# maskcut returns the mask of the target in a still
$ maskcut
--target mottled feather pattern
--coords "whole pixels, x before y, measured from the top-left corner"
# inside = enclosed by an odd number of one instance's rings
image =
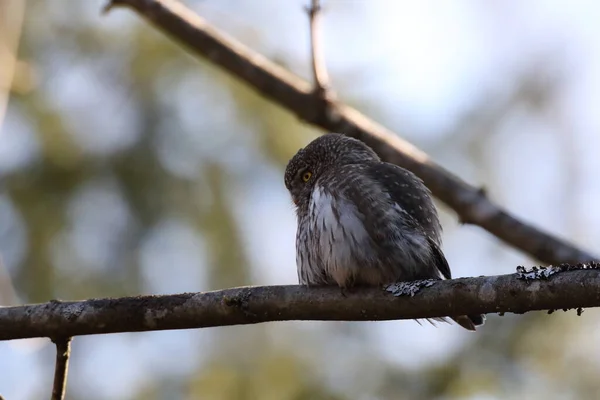
[[[423,228],[404,206],[386,188],[371,171],[378,166],[367,163],[343,166],[337,169],[334,176],[323,175],[318,179],[327,181],[327,188],[317,181],[313,190],[308,211],[299,225],[297,242],[299,257],[299,275],[303,284],[325,284],[321,269],[340,286],[389,283],[405,280],[426,279],[439,276],[430,242]],[[432,228],[430,233],[434,244],[439,242],[438,232]],[[432,224],[439,224],[436,214],[428,215]],[[386,171],[388,180],[393,176],[393,171]]]
[[[341,197],[336,197],[322,187],[317,185],[311,198],[308,213],[300,225],[308,229],[299,229],[297,243],[299,249],[300,261],[298,265],[300,282],[304,284],[317,284],[337,283],[341,286],[346,286],[352,279],[353,274],[361,268],[361,263],[372,262],[376,260],[367,260],[364,256],[370,254],[360,251],[366,246],[371,246],[371,239],[354,204]]]
[[[380,160],[376,153],[362,142],[339,134],[328,134],[316,139],[294,156],[286,168],[285,183],[296,206],[298,225],[296,241],[298,277],[301,284],[312,285],[337,285],[344,288],[360,285],[375,286],[401,281],[451,278],[450,269],[442,251],[441,227],[431,193],[419,178],[407,170]],[[452,317],[464,328],[471,330],[484,323],[484,315]]]

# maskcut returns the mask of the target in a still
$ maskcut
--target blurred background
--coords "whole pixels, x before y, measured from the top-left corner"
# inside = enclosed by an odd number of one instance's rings
[[[214,290],[239,285],[296,284],[294,211],[282,181],[285,163],[300,148],[319,133],[203,60],[195,58],[128,10],[118,9],[102,17],[103,0],[1,0],[0,5],[0,255],[0,305],[67,299]],[[428,152],[432,158],[473,185],[485,186],[491,198],[523,220],[600,254],[600,134],[600,3],[591,0],[559,1],[360,1],[324,0],[323,38],[326,61],[337,93],[347,102]],[[454,325],[420,326],[412,321],[360,323],[289,322],[198,330],[102,335],[74,338],[67,399],[266,399],[596,399],[600,386],[599,310],[587,310],[581,318],[571,313],[489,316],[486,326],[474,335]],[[303,8],[309,1],[188,0],[184,3],[222,30],[306,79],[310,79],[308,20]],[[456,277],[511,273],[517,265],[535,262],[475,226],[460,226],[454,213],[438,202],[444,228],[445,251]],[[47,339],[0,342],[0,393],[8,400],[49,398],[56,351]]]

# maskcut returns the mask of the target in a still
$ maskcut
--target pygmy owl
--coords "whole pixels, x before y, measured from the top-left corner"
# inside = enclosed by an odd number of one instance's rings
[[[287,165],[285,173],[285,183],[295,205],[297,214],[296,259],[300,285],[338,285],[343,289],[355,286],[374,286],[417,280],[451,278],[451,272],[441,248],[441,226],[429,190],[419,178],[407,170],[381,160],[373,150],[361,141],[339,134],[331,133],[319,137],[297,152]],[[449,317],[466,329],[473,330],[486,321],[483,315]]]

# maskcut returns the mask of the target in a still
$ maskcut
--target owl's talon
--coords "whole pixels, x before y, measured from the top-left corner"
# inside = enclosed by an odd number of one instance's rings
[[[424,280],[419,280],[403,282],[398,282],[391,284],[386,287],[386,291],[391,292],[395,297],[404,296],[408,295],[412,297],[416,294],[423,288],[432,286],[438,281],[433,279],[426,279]]]
[[[343,297],[348,297],[348,295],[354,293],[355,291],[355,287],[353,286],[342,286],[344,287],[340,287],[340,291]]]

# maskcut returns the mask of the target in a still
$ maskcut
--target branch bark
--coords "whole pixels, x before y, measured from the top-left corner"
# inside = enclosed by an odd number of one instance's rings
[[[312,72],[313,70],[314,92],[315,94],[325,100],[332,100],[331,93],[331,87],[329,77],[325,63],[324,56],[320,34],[320,25],[322,9],[320,2],[320,0],[311,0],[311,5],[307,7],[307,11],[309,18],[309,23],[311,50]]]
[[[66,393],[66,387],[68,371],[68,367],[71,349],[71,337],[65,337],[67,338],[52,339],[56,346],[56,351],[55,372],[51,400],[64,400]]]
[[[598,263],[588,269],[553,268],[536,273],[520,273],[505,275],[437,281],[432,286],[420,289],[413,297],[393,295],[393,285],[387,291],[378,288],[358,289],[343,296],[337,287],[274,286],[234,288],[210,292],[155,296],[146,296],[66,302],[56,301],[40,304],[0,308],[0,340],[40,337],[68,337],[93,334],[199,328],[260,323],[270,321],[305,320],[352,320],[357,321],[414,319],[485,313],[523,313],[529,311],[579,308],[600,306],[600,271]]]
[[[547,264],[587,262],[599,258],[519,220],[488,199],[483,191],[470,185],[435,163],[422,151],[356,110],[345,105],[315,96],[310,84],[211,26],[203,19],[176,0],[111,0],[105,8],[105,12],[116,6],[129,7],[152,24],[196,54],[207,59],[251,86],[262,95],[297,115],[302,120],[329,131],[338,132],[360,139],[373,148],[384,161],[393,163],[412,171],[423,180],[435,196],[455,211],[462,222],[480,226],[508,244]]]
[[[25,12],[25,2],[17,0],[5,0],[0,3],[0,64],[2,67],[0,70],[0,128],[4,119],[7,105],[13,83],[14,76],[17,69],[18,61],[18,48]]]

